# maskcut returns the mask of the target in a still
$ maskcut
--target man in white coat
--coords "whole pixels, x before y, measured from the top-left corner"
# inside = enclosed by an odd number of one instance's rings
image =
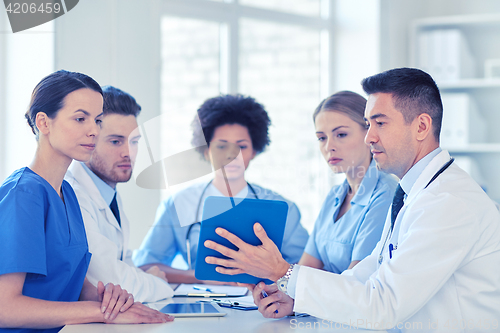
[[[204,244],[232,259],[225,260],[207,256],[206,262],[219,265],[217,271],[227,274],[247,273],[276,281],[277,285],[265,286],[262,282],[256,286],[249,286],[260,311],[265,317],[278,318],[297,312],[304,312],[345,327],[402,331],[477,332],[498,330],[500,315],[500,215],[493,202],[471,177],[458,167],[448,153],[439,147],[439,136],[443,111],[439,90],[430,76],[418,69],[398,68],[366,78],[362,81],[363,88],[369,96],[365,112],[368,129],[365,141],[370,147],[378,168],[399,177],[400,182],[387,217],[381,240],[371,254],[352,269],[339,275],[298,265],[290,265],[282,259],[278,250],[257,223],[253,229],[262,242],[261,246],[250,246],[220,227],[217,232],[239,248],[237,252],[209,241]],[[261,293],[264,289],[270,295],[264,298]]]
[[[103,87],[104,99],[102,126],[94,151],[90,160],[86,163],[74,161],[67,172],[65,179],[71,184],[79,201],[84,222],[90,251],[92,256],[87,275],[88,280],[95,285],[99,281],[118,284],[134,295],[135,300],[142,302],[151,302],[173,296],[173,291],[167,282],[165,275],[158,267],[153,267],[145,272],[134,265],[131,259],[132,251],[128,249],[129,231],[129,222],[125,216],[119,194],[116,190],[116,183],[130,181],[140,136],[136,119],[141,109],[132,96],[114,87],[107,86]]]

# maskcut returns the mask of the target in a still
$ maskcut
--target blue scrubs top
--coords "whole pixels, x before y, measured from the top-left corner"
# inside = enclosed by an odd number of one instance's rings
[[[25,296],[52,301],[78,301],[91,256],[88,250],[86,235],[78,201],[72,188],[65,180],[62,184],[63,202],[57,193],[47,181],[26,167],[16,171],[6,179],[0,188],[0,252],[2,256],[0,263],[0,274],[23,272],[27,273],[22,292]],[[62,327],[44,330],[18,329],[0,329],[0,332],[58,332]]]
[[[380,239],[388,211],[392,201],[397,184],[397,180],[392,176],[377,170],[375,162],[373,159],[356,193],[351,202],[351,207],[341,218],[336,221],[337,215],[350,187],[346,179],[343,184],[333,187],[327,196],[315,224],[313,231],[305,248],[305,252],[323,262],[325,270],[339,274],[348,268],[351,262],[355,260],[362,260],[371,253]]]
[[[204,199],[209,196],[224,196],[221,192],[217,190],[213,184],[207,186],[207,182],[195,184],[171,196],[160,204],[158,208],[154,225],[149,231],[139,249],[135,251],[132,259],[137,266],[155,263],[162,263],[170,266],[176,255],[180,253],[187,263],[187,245],[186,240],[188,235],[189,225],[197,221],[201,221]],[[284,259],[291,263],[297,263],[301,257],[309,235],[300,222],[300,212],[294,203],[271,191],[262,187],[252,184],[258,199],[286,201],[289,207],[281,251]],[[189,233],[192,269],[196,264],[196,258],[200,228],[200,224],[195,224]],[[248,186],[234,196],[240,198],[255,198],[254,194]]]

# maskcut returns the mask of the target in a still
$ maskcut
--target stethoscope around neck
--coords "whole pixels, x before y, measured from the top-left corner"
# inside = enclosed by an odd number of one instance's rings
[[[196,221],[189,226],[186,236],[186,252],[189,271],[190,270],[192,269],[191,259],[190,242],[190,235],[192,228],[196,225],[201,225],[201,221]],[[208,188],[212,182],[214,180],[211,180],[204,188],[202,192],[201,193],[198,203],[196,211],[195,220],[199,219],[198,218],[202,203],[203,198]],[[247,184],[249,188],[252,192],[256,199],[259,199],[257,193],[251,184],[247,182]],[[230,197],[231,200],[233,208],[235,206],[233,197],[231,195]]]
[[[386,236],[378,257],[378,263],[382,265],[383,259],[383,252],[387,243],[387,242],[392,236],[394,228],[394,225],[386,234]],[[440,170],[438,170],[427,184],[424,189],[428,187],[438,176],[442,173],[453,163],[454,159],[455,158],[451,158]],[[389,251],[391,251],[391,248],[392,244],[390,244],[390,248]]]

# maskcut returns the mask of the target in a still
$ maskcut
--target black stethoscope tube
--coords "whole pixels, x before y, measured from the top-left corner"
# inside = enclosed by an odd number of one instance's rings
[[[451,158],[441,169],[437,171],[425,187],[424,189],[428,187],[438,176],[442,173],[453,163],[454,159],[455,158]],[[383,245],[379,254],[378,261],[379,264],[382,264],[383,260],[383,255],[382,255],[388,239],[392,237],[393,228],[391,228],[386,235]]]

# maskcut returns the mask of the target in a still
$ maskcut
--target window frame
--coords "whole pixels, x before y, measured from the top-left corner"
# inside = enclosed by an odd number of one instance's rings
[[[320,85],[320,96],[327,96],[335,91],[335,83],[333,71],[335,67],[335,54],[334,50],[335,40],[335,25],[334,0],[321,0],[321,14],[317,17],[305,16],[272,10],[241,5],[238,0],[225,0],[221,2],[206,0],[162,0],[161,15],[197,19],[221,23],[220,88],[221,93],[235,94],[239,92],[239,22],[241,18],[261,20],[289,25],[294,25],[316,30],[320,33],[320,51],[321,55],[320,66],[321,70]]]

